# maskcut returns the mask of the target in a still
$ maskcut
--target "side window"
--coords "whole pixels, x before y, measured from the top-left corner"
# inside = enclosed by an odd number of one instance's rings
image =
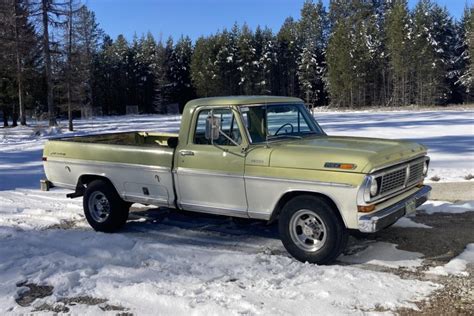
[[[215,117],[220,118],[221,133],[218,139],[214,140],[214,144],[224,146],[235,146],[234,142],[240,144],[242,140],[241,134],[238,125],[236,118],[233,113],[231,109],[216,109],[212,110],[206,109],[208,110],[203,110],[198,113],[196,128],[194,135],[194,144],[211,145],[211,140],[205,139],[205,134],[206,120],[211,114]]]

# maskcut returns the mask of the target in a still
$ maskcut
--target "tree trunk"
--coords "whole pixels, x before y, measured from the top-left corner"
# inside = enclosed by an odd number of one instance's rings
[[[20,43],[19,31],[18,20],[20,12],[19,13],[17,2],[16,0],[11,0],[14,7],[15,16],[14,17],[14,24],[13,22],[15,33],[16,66],[17,70],[18,92],[18,103],[19,107],[20,125],[26,125],[26,119],[24,103],[23,96],[23,81],[21,59],[20,50],[20,46],[19,41]]]
[[[12,107],[12,127],[17,127],[18,125],[18,114],[16,104],[13,104]]]
[[[49,0],[42,0],[42,13],[43,35],[43,52],[44,56],[45,70],[47,89],[47,100],[48,112],[49,126],[57,126],[56,116],[53,95],[52,71],[51,66],[51,57],[49,43],[49,18],[48,14],[49,6]]]
[[[7,127],[9,126],[8,119],[8,112],[4,107],[2,111],[3,113],[3,127]]]
[[[71,79],[71,74],[72,52],[72,0],[69,0],[68,3],[69,8],[68,15],[68,59],[67,64],[68,62],[67,69],[67,89],[68,109],[68,127],[69,131],[73,131],[73,123],[72,110]]]

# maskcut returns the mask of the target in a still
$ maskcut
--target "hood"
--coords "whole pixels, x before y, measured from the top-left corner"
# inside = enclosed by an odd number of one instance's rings
[[[395,164],[399,161],[407,160],[421,155],[426,154],[427,149],[422,145],[410,141],[355,137],[333,136],[319,136],[304,139],[294,140],[277,143],[272,143],[272,150],[270,158],[270,166],[275,167],[306,169],[315,169],[362,173],[368,173],[375,168],[380,168],[386,165]],[[357,166],[352,170],[342,170],[327,168],[323,166],[327,163],[341,163],[354,164]]]

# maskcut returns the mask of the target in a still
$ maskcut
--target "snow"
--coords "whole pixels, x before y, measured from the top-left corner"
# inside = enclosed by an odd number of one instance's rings
[[[393,225],[394,227],[411,228],[433,228],[429,226],[421,223],[418,223],[414,221],[409,217],[402,217]]]
[[[460,255],[453,259],[449,261],[446,265],[442,266],[438,266],[430,268],[426,273],[431,274],[442,275],[446,276],[448,275],[452,275],[469,276],[469,273],[465,271],[467,264],[474,264],[474,243],[472,243],[467,245],[465,249]]]
[[[353,254],[339,257],[342,264],[322,266],[301,263],[289,257],[274,232],[264,225],[242,228],[227,219],[185,217],[158,210],[155,218],[147,211],[132,213],[133,219],[120,234],[104,234],[95,232],[87,225],[82,212],[82,200],[65,198],[66,190],[39,191],[39,180],[44,177],[41,159],[43,143],[53,137],[136,130],[178,132],[180,116],[151,115],[97,118],[75,122],[76,131],[71,133],[64,128],[47,129],[44,122],[34,123],[32,127],[0,129],[0,281],[0,313],[27,314],[43,303],[57,304],[58,298],[88,296],[107,299],[109,304],[119,305],[136,314],[210,315],[221,314],[312,314],[316,305],[320,314],[363,314],[380,308],[394,311],[400,307],[416,308],[414,302],[424,299],[440,286],[431,282],[403,279],[391,273],[372,271],[367,265],[414,269],[422,264],[421,254],[400,250],[393,243],[373,242]],[[430,146],[431,175],[438,175],[442,181],[461,181],[466,174],[473,173],[473,111],[445,111],[441,112],[333,112],[315,113],[316,117],[328,134],[414,139]],[[21,281],[54,286],[53,295],[38,299],[29,307],[21,307],[14,300],[25,288],[16,286]],[[438,211],[461,212],[474,208],[473,201],[459,204],[431,201],[421,208],[431,214]],[[461,256],[437,270],[463,272],[463,262],[472,262],[472,243]],[[103,312],[98,305],[77,304],[69,307],[72,314],[95,314]],[[404,219],[395,224],[402,227],[428,228],[409,219]]]
[[[82,220],[83,216],[82,201],[79,199],[70,199],[66,198],[66,194],[71,192],[66,190],[56,190],[46,193],[35,190],[30,190],[19,189],[15,190],[0,191],[0,227],[15,227],[24,230],[28,230],[35,229],[39,230],[61,225]],[[83,225],[85,228],[85,221]]]
[[[419,207],[419,209],[428,214],[441,213],[449,213],[456,214],[461,213],[470,212],[474,211],[474,201],[467,201],[456,203],[452,203],[444,201],[430,201],[426,203]]]
[[[423,260],[421,259],[422,255],[421,253],[411,252],[397,249],[395,244],[383,242],[377,242],[367,246],[365,249],[350,256],[342,256],[338,259],[343,262],[362,264],[368,264],[384,266],[391,268],[397,268],[401,267],[408,268],[415,268],[421,266]]]
[[[378,306],[390,309],[402,306],[414,306],[410,301],[422,298],[438,287],[429,282],[403,280],[394,275],[341,266],[319,266],[301,263],[285,256],[262,253],[246,253],[232,247],[213,245],[193,245],[192,240],[184,241],[179,238],[179,231],[172,229],[167,233],[173,237],[137,235],[132,232],[111,235],[84,230],[56,230],[24,232],[14,228],[2,227],[0,233],[3,240],[0,244],[1,264],[0,311],[17,313],[25,310],[16,305],[12,294],[22,290],[15,285],[20,281],[26,281],[54,286],[54,295],[36,302],[35,307],[45,302],[53,304],[60,297],[82,296],[87,295],[109,299],[109,303],[123,306],[138,314],[171,314],[175,315],[200,314],[256,314],[279,315],[293,313],[310,314],[316,305],[320,312],[326,314],[339,314],[372,309]],[[72,314],[80,312],[73,305]]]

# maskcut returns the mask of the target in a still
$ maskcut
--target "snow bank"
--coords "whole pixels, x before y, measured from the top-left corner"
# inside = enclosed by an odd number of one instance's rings
[[[83,215],[82,202],[80,199],[68,199],[64,196],[70,191],[60,190],[56,190],[48,192],[25,190],[18,190],[14,191],[0,191],[0,227],[15,227],[23,230],[38,229],[43,229],[51,227],[57,227],[66,226],[73,222],[75,226],[79,225],[86,226]]]
[[[362,264],[370,264],[384,266],[392,268],[397,268],[401,267],[408,268],[415,268],[422,265],[422,261],[421,257],[423,256],[421,253],[405,251],[396,248],[397,245],[384,242],[377,242],[368,245],[365,249],[349,256],[341,256],[337,259],[343,262]]]
[[[401,217],[393,226],[393,227],[412,228],[431,228],[433,227],[420,223],[418,223],[414,221],[409,217]]]
[[[465,249],[460,255],[453,259],[443,266],[439,266],[430,268],[426,273],[446,276],[451,274],[454,275],[468,276],[470,274],[465,271],[468,264],[474,264],[474,243],[472,243],[467,245]]]
[[[453,203],[444,201],[429,201],[424,204],[417,209],[423,211],[428,214],[441,213],[449,213],[456,214],[461,213],[470,212],[474,211],[474,201],[469,201],[457,203]]]

